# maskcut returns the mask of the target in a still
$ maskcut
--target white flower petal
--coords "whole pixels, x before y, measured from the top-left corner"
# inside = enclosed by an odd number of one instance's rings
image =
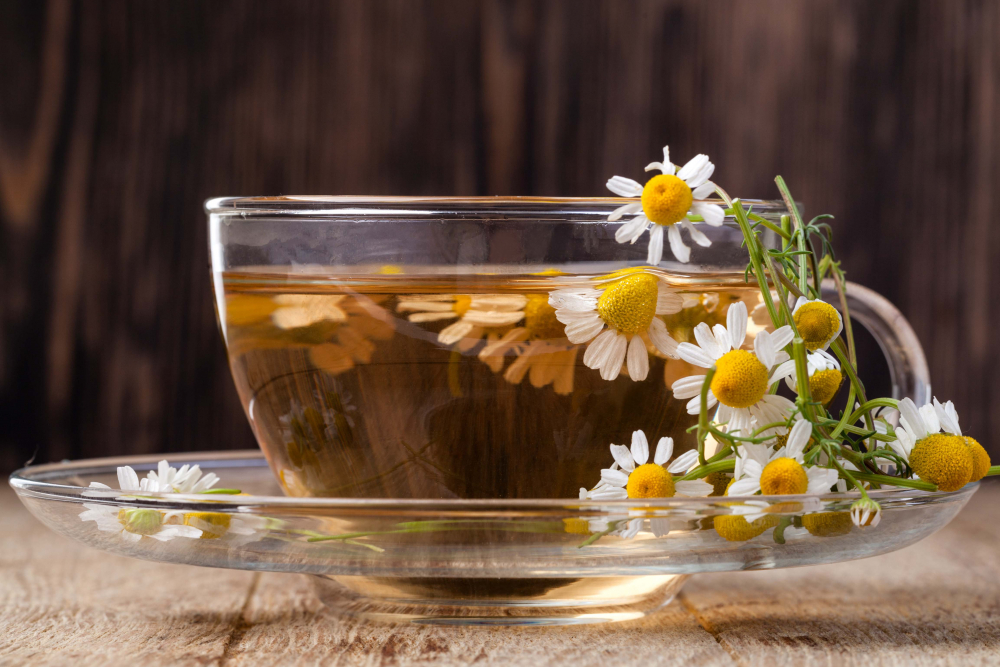
[[[926,438],[928,434],[927,428],[918,410],[912,400],[908,397],[899,401],[898,407],[901,415],[901,419],[905,419],[907,425],[907,429],[912,436],[915,442]]]
[[[668,471],[674,474],[678,474],[686,472],[692,468],[698,462],[698,454],[697,450],[690,450],[678,456],[668,467]]]
[[[641,196],[643,190],[643,186],[634,180],[616,175],[607,181],[607,188],[620,197],[637,197]]]
[[[838,478],[837,470],[815,467],[807,468],[808,488],[806,493],[812,495],[826,493],[834,486]]]
[[[708,155],[703,154],[699,154],[692,158],[684,165],[680,169],[677,173],[677,177],[686,182],[704,169],[707,164],[710,164]]]
[[[661,280],[658,286],[657,300],[655,313],[656,315],[673,314],[679,312],[683,309],[684,299],[678,294],[672,291],[664,285]]]
[[[731,305],[727,312],[727,327],[731,341],[731,345],[733,349],[740,349],[745,341],[747,331],[748,317],[746,306],[744,302],[740,301]]]
[[[715,359],[711,357],[701,348],[695,345],[688,343],[680,343],[677,347],[676,352],[681,359],[691,364],[704,368],[710,368],[713,366]]]
[[[619,375],[626,356],[628,340],[624,334],[618,334],[609,347],[608,354],[600,368],[601,378],[608,381],[616,379]]]
[[[654,463],[661,466],[671,459],[674,445],[673,439],[669,437],[662,437],[658,442],[654,457]]]
[[[628,474],[620,470],[602,469],[601,472],[601,480],[612,486],[621,487],[626,487],[628,479]]]
[[[667,232],[668,239],[670,244],[671,250],[676,260],[682,263],[688,263],[690,259],[690,248],[684,244],[677,225],[671,225]],[[662,229],[659,224],[655,227]],[[662,236],[661,238],[661,250],[662,248]]]
[[[635,460],[629,448],[623,445],[616,445],[612,444],[610,447],[611,453],[617,464],[624,470],[630,472],[634,470],[636,466]]]
[[[647,263],[653,266],[658,266],[662,260],[663,248],[663,226],[654,224],[650,232],[650,237],[647,258]]]
[[[600,369],[606,361],[610,353],[612,347],[618,334],[613,331],[609,330],[603,332],[592,341],[584,354],[583,361],[588,368],[595,369]]]
[[[696,201],[692,204],[691,209],[692,214],[701,216],[706,224],[713,227],[718,227],[723,225],[725,218],[725,209],[719,205]]]
[[[929,434],[940,432],[941,428],[937,414],[933,405],[928,404],[920,407],[918,410]]]
[[[698,200],[704,199],[712,195],[715,191],[716,185],[711,181],[707,181],[696,188],[694,188],[692,193],[693,199]]]
[[[642,210],[642,203],[630,203],[616,209],[610,214],[607,219],[610,223],[619,220],[624,215],[636,213]]]
[[[704,375],[693,375],[675,381],[671,387],[671,390],[675,399],[685,399],[700,395],[704,382]]]
[[[587,288],[583,289],[563,289],[550,292],[549,297],[549,305],[558,310],[578,311],[583,312],[596,310],[598,300],[604,291]]]
[[[741,496],[752,495],[760,491],[760,481],[759,477],[745,476],[744,478],[732,483],[726,494],[728,496]]]
[[[627,356],[627,365],[629,376],[633,381],[642,381],[646,379],[649,369],[649,359],[646,347],[640,336],[634,335],[628,347]]]
[[[708,247],[712,245],[711,240],[702,232],[696,229],[690,220],[683,220],[680,224],[686,230],[687,230],[693,241],[700,246],[704,247]]]
[[[129,466],[117,467],[117,474],[119,482],[119,486],[121,490],[140,490],[140,481],[135,471]]]
[[[677,352],[678,344],[669,334],[663,321],[654,317],[647,331],[651,341],[656,348],[671,359],[679,359]]]
[[[771,335],[766,331],[761,331],[754,337],[754,350],[755,354],[762,364],[767,368],[771,368],[775,363],[775,349],[772,342]]]
[[[646,229],[649,223],[647,218],[643,215],[639,215],[620,226],[615,233],[615,240],[619,243],[634,243]]]
[[[729,350],[728,340],[724,347],[712,331],[707,323],[701,321],[693,330],[695,338],[699,346],[710,359],[717,360],[725,354]]]
[[[770,334],[772,344],[775,350],[783,350],[788,344],[792,342],[794,335],[790,326],[785,324],[784,326],[780,327]]]
[[[637,430],[632,433],[631,454],[637,466],[647,464],[649,451],[647,438],[642,430]]]
[[[786,454],[789,458],[798,459],[802,454],[805,447],[808,443],[812,431],[811,424],[808,420],[802,419],[796,422],[789,433],[786,444]]]

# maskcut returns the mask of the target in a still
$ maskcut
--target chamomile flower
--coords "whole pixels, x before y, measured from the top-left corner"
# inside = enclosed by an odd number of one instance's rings
[[[556,290],[549,294],[549,304],[554,307],[556,319],[565,325],[565,334],[570,343],[579,344],[591,341],[582,359],[587,367],[600,370],[602,379],[615,380],[626,362],[629,376],[634,381],[645,380],[649,369],[648,351],[642,337],[644,333],[656,349],[671,358],[676,358],[676,343],[667,332],[666,325],[657,315],[674,313],[681,309],[683,300],[654,275],[642,272],[632,272],[622,277],[617,277],[600,288],[571,288]]]
[[[727,311],[727,325],[710,328],[704,322],[695,327],[694,334],[698,344],[682,343],[677,347],[677,354],[685,361],[701,368],[717,368],[707,395],[707,409],[720,405],[714,421],[728,425],[729,432],[746,431],[755,417],[760,425],[785,420],[794,408],[794,403],[783,397],[768,393],[771,386],[788,375],[795,368],[784,363],[789,357],[782,350],[792,339],[791,327],[783,326],[772,333],[761,331],[754,337],[754,352],[741,349],[747,334],[747,310],[744,302],[736,302]],[[674,382],[671,388],[674,396],[679,399],[691,399],[687,405],[688,414],[699,414],[701,407],[701,391],[705,375],[693,375]]]
[[[527,376],[532,386],[540,388],[551,384],[556,394],[565,395],[572,394],[575,364],[579,348],[567,339],[562,325],[556,318],[556,311],[548,302],[548,294],[529,294],[524,309],[524,325],[512,329],[503,336],[490,341],[479,354],[479,358],[495,372],[500,372],[503,368],[505,356],[512,353],[515,358],[504,374],[505,381],[517,385]]]
[[[734,496],[753,495],[759,491],[765,495],[814,495],[828,492],[838,479],[837,470],[804,465],[803,453],[811,434],[812,424],[805,420],[799,420],[791,429],[785,446],[769,456],[766,464],[762,464],[758,449],[750,450],[750,445],[743,448],[748,450],[737,474],[736,481],[729,487],[727,495]]]
[[[514,294],[498,294],[464,295],[448,294],[440,295],[429,294],[404,297],[397,305],[397,312],[410,312],[408,318],[411,322],[420,323],[455,320],[438,333],[438,341],[444,345],[458,344],[460,349],[470,349],[487,334],[489,329],[514,325],[523,319],[526,296]]]
[[[160,541],[167,541],[176,537],[199,538],[203,531],[191,526],[171,524],[167,522],[177,513],[163,512],[150,508],[125,508],[93,503],[84,503],[85,511],[80,514],[81,521],[94,521],[98,529],[104,532],[116,533],[126,541],[136,542],[147,536]],[[114,491],[109,486],[96,482],[90,483],[90,488],[96,490],[86,494],[101,497],[112,493],[118,497],[127,497],[144,493],[169,492],[169,489],[161,488],[158,481],[147,478],[140,480],[132,467],[125,466],[117,469],[120,491]]]
[[[835,397],[843,381],[844,377],[839,362],[827,352],[823,350],[818,351],[807,355],[807,372],[809,379],[809,388],[812,399],[826,406]],[[786,383],[793,391],[797,391],[797,383],[794,371],[786,377]]]
[[[695,243],[706,248],[711,245],[710,239],[694,227],[691,216],[700,216],[705,223],[711,226],[722,226],[725,215],[722,206],[702,201],[715,191],[715,184],[708,180],[716,168],[705,154],[698,154],[678,170],[669,160],[669,150],[666,145],[663,150],[663,161],[650,163],[644,171],[659,169],[662,173],[648,180],[645,186],[631,179],[615,175],[607,183],[608,189],[621,197],[639,197],[641,202],[628,204],[617,209],[609,215],[608,222],[614,222],[626,215],[637,214],[634,218],[620,227],[615,234],[616,241],[633,243],[651,226],[647,262],[655,266],[661,262],[663,251],[663,238],[665,230],[674,256],[679,262],[686,263],[690,260],[690,249],[681,238],[680,227],[686,229]]]
[[[877,502],[865,496],[851,504],[850,515],[852,523],[858,527],[877,526],[881,519],[881,507]]]
[[[179,470],[171,466],[165,459],[159,462],[157,471],[150,471],[147,476],[150,485],[156,485],[161,491],[177,493],[200,493],[209,489],[218,482],[218,476],[213,473],[203,474],[198,465],[191,466],[185,463]]]
[[[897,440],[889,443],[893,450],[907,461],[914,473],[922,479],[937,485],[938,489],[944,491],[953,491],[981,478],[989,467],[989,459],[980,445],[972,439],[963,437],[959,428],[957,413],[950,401],[943,405],[935,398],[933,405],[925,405],[918,409],[911,399],[905,398],[899,401],[900,427],[895,430]]]
[[[695,464],[698,455],[696,451],[685,452],[668,465],[673,453],[673,439],[665,436],[659,440],[652,463],[647,463],[649,455],[648,442],[643,431],[639,430],[633,433],[631,447],[611,444],[610,449],[615,462],[612,467],[601,471],[601,483],[587,495],[591,499],[664,498],[676,495],[693,496],[708,496],[712,491],[712,485],[700,480],[675,481],[672,475],[685,472]]]
[[[843,320],[839,312],[831,305],[819,299],[809,300],[804,297],[799,297],[795,304],[792,314],[796,327],[808,351],[827,350],[832,342],[839,336],[843,329]]]

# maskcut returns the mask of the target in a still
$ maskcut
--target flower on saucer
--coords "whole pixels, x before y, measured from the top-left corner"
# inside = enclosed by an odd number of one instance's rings
[[[167,541],[176,537],[197,538],[202,535],[202,531],[192,526],[169,524],[168,521],[177,513],[165,512],[150,508],[125,508],[84,502],[85,511],[80,514],[81,521],[95,521],[99,530],[118,534],[127,541],[136,542],[146,536],[161,541]],[[164,492],[157,482],[148,478],[140,480],[132,467],[125,466],[117,469],[120,488],[120,492],[114,492],[116,496],[125,498],[144,493]],[[87,495],[106,496],[111,487],[97,482],[92,482],[89,488],[98,490]]]
[[[876,527],[881,519],[881,507],[877,502],[865,496],[851,504],[850,512],[851,520],[854,525],[862,528],[867,526]]]
[[[918,409],[911,399],[905,398],[898,403],[901,427],[895,430],[897,440],[889,443],[893,450],[908,462],[914,473],[921,479],[936,484],[940,491],[955,491],[971,481],[977,481],[984,476],[990,465],[989,456],[978,442],[962,435],[958,422],[958,415],[950,401],[942,405],[935,397],[933,405],[925,405]]]
[[[157,471],[150,471],[147,476],[149,485],[156,485],[161,491],[177,493],[200,493],[209,489],[218,482],[219,478],[215,473],[208,473],[203,475],[198,465],[191,466],[185,463],[179,470],[173,467],[165,460],[160,460]]]
[[[824,405],[828,405],[836,395],[843,381],[844,377],[839,362],[827,352],[823,350],[818,351],[807,355],[807,371],[809,379],[809,388],[812,399]],[[793,391],[797,391],[797,382],[794,372],[786,376],[786,383]]]
[[[438,333],[438,342],[444,345],[459,344],[459,349],[464,350],[473,348],[491,328],[511,326],[522,320],[527,299],[523,295],[511,294],[492,294],[470,295],[448,294],[422,294],[402,298],[397,305],[397,312],[408,313],[409,322],[420,323],[455,320]]]
[[[727,491],[727,495],[734,496],[754,495],[759,491],[765,495],[815,495],[828,492],[838,479],[838,472],[834,469],[804,465],[803,453],[811,435],[812,423],[806,420],[799,420],[792,428],[788,435],[786,445],[766,458],[766,463],[762,462],[762,453],[766,456],[766,447],[761,445],[746,445],[742,447],[746,454],[737,461],[739,469],[732,484]]]
[[[660,170],[661,174],[653,176],[644,186],[634,180],[619,176],[612,177],[607,183],[608,189],[622,197],[639,197],[641,202],[624,205],[610,214],[607,221],[614,222],[626,215],[636,214],[634,218],[620,227],[614,236],[618,243],[633,243],[651,226],[647,262],[655,267],[662,259],[664,229],[667,234],[672,252],[678,261],[686,264],[690,258],[690,249],[681,238],[680,227],[686,229],[695,243],[706,248],[712,243],[705,234],[695,228],[690,216],[699,216],[709,226],[721,226],[726,214],[721,206],[702,201],[715,191],[715,184],[708,180],[716,168],[705,154],[698,154],[678,170],[669,160],[669,151],[666,145],[663,150],[663,162],[653,162],[645,167],[645,171]]]
[[[675,481],[672,475],[685,472],[695,464],[698,456],[697,451],[686,452],[667,465],[673,453],[673,439],[665,436],[659,440],[652,463],[648,463],[648,442],[643,431],[638,430],[633,433],[631,448],[612,444],[610,448],[615,461],[612,467],[601,471],[601,481],[595,489],[586,495],[591,499],[664,498],[676,495],[691,496],[708,496],[712,491],[712,485],[700,480]]]
[[[565,395],[572,393],[578,346],[571,343],[566,337],[563,326],[556,318],[556,311],[548,302],[548,294],[530,294],[524,307],[524,324],[509,331],[502,337],[489,341],[479,354],[479,358],[495,372],[500,372],[503,368],[505,357],[511,352],[515,358],[504,374],[505,381],[518,385],[527,375],[532,386],[540,388],[551,384],[556,394]]]
[[[794,371],[794,366],[784,363],[789,356],[781,349],[792,341],[792,332],[789,326],[781,327],[772,333],[761,331],[754,337],[754,352],[741,349],[747,334],[747,310],[744,302],[736,302],[727,311],[727,325],[710,328],[704,322],[695,327],[694,334],[698,344],[682,343],[677,346],[677,354],[685,361],[703,368],[717,368],[707,395],[707,409],[720,405],[714,421],[728,425],[729,432],[746,431],[755,417],[761,425],[785,420],[795,407],[789,399],[768,392],[771,386]],[[686,408],[689,414],[699,414],[701,407],[701,392],[705,376],[700,374],[677,380],[671,387],[674,397],[679,399],[690,398]]]
[[[827,350],[832,342],[839,336],[843,329],[843,320],[839,312],[831,305],[819,299],[809,300],[804,297],[799,297],[792,312],[792,316],[798,331],[808,351]]]
[[[565,334],[569,342],[576,344],[592,341],[585,352],[583,360],[586,367],[599,370],[604,380],[615,380],[620,373],[623,363],[627,363],[628,375],[634,381],[645,380],[649,369],[649,353],[642,338],[644,333],[656,349],[671,358],[676,358],[676,342],[667,334],[666,324],[655,315],[675,313],[681,309],[683,300],[654,275],[643,272],[630,271],[623,277],[613,276],[612,281],[599,288],[571,288],[556,290],[549,294],[549,304],[554,307],[556,319],[565,325]]]

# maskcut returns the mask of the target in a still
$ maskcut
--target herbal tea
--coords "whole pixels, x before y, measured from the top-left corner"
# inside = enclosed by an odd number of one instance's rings
[[[663,332],[677,342],[693,342],[692,330],[697,323],[725,324],[728,305],[743,299],[751,312],[760,301],[756,290],[699,284],[696,291],[659,270],[627,271],[600,282],[607,293],[596,308],[621,331],[633,331],[625,360],[599,340],[577,344],[593,321],[560,321],[551,302],[567,291],[593,289],[593,279],[556,275],[504,276],[409,276],[391,273],[354,281],[347,277],[225,272],[219,311],[237,389],[256,436],[285,491],[290,495],[380,498],[576,498],[581,484],[609,463],[608,445],[641,428],[654,440],[672,435],[677,453],[694,447],[695,439],[687,430],[697,420],[685,411],[686,400],[673,400],[669,387],[676,379],[703,371],[663,353]],[[648,305],[625,308],[616,305],[614,289],[629,296],[628,302]],[[750,333],[762,329],[751,318]]]

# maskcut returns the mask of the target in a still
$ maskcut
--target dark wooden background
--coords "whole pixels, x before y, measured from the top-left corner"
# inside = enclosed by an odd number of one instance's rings
[[[358,1],[354,2],[156,2],[6,0],[0,4],[0,468],[11,469],[37,452],[38,461],[97,455],[254,446],[227,369],[212,310],[202,201],[209,196],[244,194],[602,194],[607,176],[638,172],[668,142],[678,158],[706,151],[718,165],[716,177],[732,194],[773,198],[773,175],[784,174],[810,214],[834,213],[840,252],[853,279],[876,289],[900,305],[927,348],[936,394],[956,400],[964,425],[997,455],[1000,303],[991,290],[1000,275],[1000,234],[996,217],[1000,151],[1000,3],[966,0],[853,2],[834,0],[589,2]]]

